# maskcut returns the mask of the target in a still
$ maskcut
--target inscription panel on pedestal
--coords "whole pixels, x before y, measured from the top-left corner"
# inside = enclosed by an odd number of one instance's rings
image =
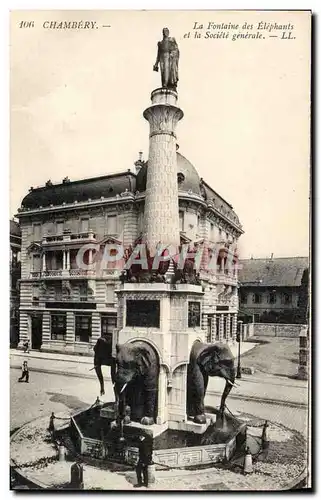
[[[126,326],[139,327],[152,327],[159,328],[160,324],[160,301],[154,300],[126,300]]]
[[[198,327],[200,326],[201,308],[200,302],[193,301],[192,303],[192,301],[188,303],[188,327]]]

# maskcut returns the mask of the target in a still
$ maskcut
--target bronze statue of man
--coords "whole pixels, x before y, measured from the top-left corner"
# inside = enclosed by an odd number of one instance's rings
[[[178,71],[179,51],[178,46],[176,41],[174,37],[169,37],[169,32],[168,28],[163,28],[163,40],[158,42],[158,47],[157,58],[153,70],[157,72],[160,64],[161,74],[162,87],[176,90],[178,79]]]

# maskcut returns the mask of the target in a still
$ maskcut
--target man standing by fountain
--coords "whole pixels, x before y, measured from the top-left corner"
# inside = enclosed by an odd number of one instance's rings
[[[148,466],[152,464],[153,444],[152,440],[148,435],[148,437],[141,435],[139,438],[139,459],[136,467],[137,483],[134,487],[139,487],[144,486],[148,487],[149,482],[148,481]],[[143,482],[142,479],[142,473],[143,475]]]

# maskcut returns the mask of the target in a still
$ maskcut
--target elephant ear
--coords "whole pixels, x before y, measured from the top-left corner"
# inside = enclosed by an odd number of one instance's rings
[[[219,364],[220,360],[221,362],[220,356],[217,345],[209,345],[199,354],[198,359],[198,364],[202,366],[203,367],[207,367],[210,369],[207,371],[211,371],[212,367]]]

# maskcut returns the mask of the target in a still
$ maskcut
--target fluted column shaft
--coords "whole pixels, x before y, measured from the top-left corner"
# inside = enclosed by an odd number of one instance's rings
[[[175,129],[178,122],[183,116],[183,112],[176,106],[177,98],[176,92],[166,89],[157,89],[152,94],[152,105],[144,111],[144,117],[150,123],[149,150],[145,202],[146,242],[152,253],[159,243],[166,245],[172,245],[177,248],[180,242],[179,229],[178,193],[177,174],[176,145]]]

